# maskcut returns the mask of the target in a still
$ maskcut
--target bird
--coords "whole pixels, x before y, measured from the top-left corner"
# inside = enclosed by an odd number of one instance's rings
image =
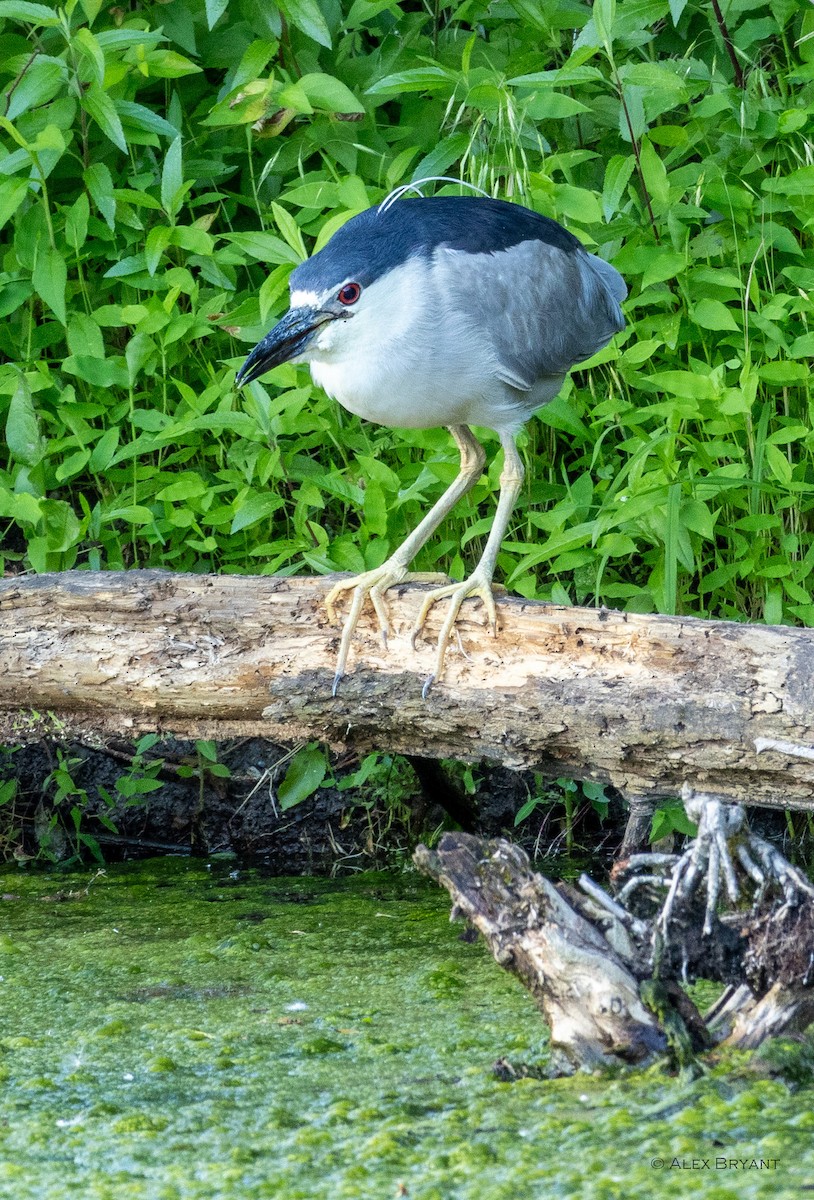
[[[248,355],[234,379],[242,388],[283,362],[308,363],[314,383],[346,409],[373,423],[400,428],[448,427],[460,454],[460,469],[453,482],[381,566],[335,583],[324,600],[329,620],[337,622],[337,601],[347,592],[352,593],[341,636],[332,691],[334,697],[346,669],[354,633],[366,600],[372,604],[385,645],[392,629],[384,597],[388,588],[413,580],[440,584],[426,593],[410,637],[414,649],[434,604],[449,602],[436,647],[434,667],[423,688],[424,698],[443,674],[447,648],[464,600],[480,598],[492,635],[498,628],[493,582],[498,553],[523,484],[524,468],[515,436],[532,414],[557,396],[570,369],[602,349],[625,324],[621,306],[628,292],[620,274],[605,260],[587,251],[578,238],[555,220],[517,203],[485,196],[399,196],[349,218],[318,251],[292,270],[288,311]],[[471,426],[490,428],[497,434],[504,454],[495,516],[481,558],[465,581],[452,583],[444,576],[409,573],[410,564],[459,500],[478,482],[487,457]]]

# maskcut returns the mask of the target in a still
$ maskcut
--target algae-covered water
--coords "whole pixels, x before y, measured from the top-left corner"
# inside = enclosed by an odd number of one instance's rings
[[[85,890],[92,875],[0,873],[0,1196],[24,1200],[256,1200],[388,1200],[520,1200],[554,1197],[797,1197],[814,1185],[814,1092],[750,1074],[731,1061],[690,1086],[655,1070],[616,1077],[500,1083],[491,1070],[496,1058],[544,1062],[547,1043],[538,1013],[519,985],[495,966],[483,948],[460,940],[460,926],[449,925],[447,896],[417,876],[362,875],[347,880],[269,879],[231,863],[165,859],[111,867]]]

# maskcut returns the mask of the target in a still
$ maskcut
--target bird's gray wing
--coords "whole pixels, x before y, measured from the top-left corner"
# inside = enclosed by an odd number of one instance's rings
[[[620,304],[628,292],[621,277],[611,265],[580,248],[569,250],[534,239],[494,253],[468,254],[444,249],[436,254],[436,269],[444,276],[442,285],[452,293],[456,304],[483,339],[491,344],[502,381],[519,390],[528,391],[542,377],[561,376],[577,363],[591,357],[625,326]]]

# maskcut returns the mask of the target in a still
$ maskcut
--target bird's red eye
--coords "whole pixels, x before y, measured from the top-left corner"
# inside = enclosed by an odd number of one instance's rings
[[[340,303],[347,306],[355,304],[361,295],[361,287],[358,283],[352,282],[343,286],[340,290],[337,297]]]

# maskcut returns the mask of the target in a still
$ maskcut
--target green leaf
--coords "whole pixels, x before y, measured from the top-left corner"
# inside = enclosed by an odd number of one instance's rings
[[[154,78],[177,79],[202,72],[202,68],[184,56],[174,51],[166,49],[157,49],[147,54],[147,65],[150,76]]]
[[[298,261],[302,261],[308,256],[300,229],[292,216],[279,204],[272,202],[272,213],[279,230],[285,240],[298,256]]]
[[[332,42],[329,29],[317,0],[280,0],[279,8],[293,24],[314,41],[330,50]]]
[[[714,399],[718,397],[720,389],[716,384],[712,377],[694,372],[679,370],[670,370],[654,374],[649,377],[649,383],[659,389],[680,397],[686,397],[694,399]]]
[[[387,76],[376,82],[366,89],[367,95],[396,96],[406,92],[449,90],[455,85],[457,78],[451,71],[439,66],[429,66],[398,72]]]
[[[21,205],[26,196],[29,186],[29,179],[10,179],[0,181],[0,229],[7,223]]]
[[[691,318],[703,328],[716,331],[737,331],[739,327],[733,316],[733,310],[719,300],[705,298],[698,301],[691,310]]]
[[[133,47],[155,47],[166,38],[161,29],[149,30],[130,25],[121,28],[106,29],[95,34],[98,44],[105,50],[121,51]]]
[[[803,383],[810,375],[810,369],[805,363],[782,360],[761,364],[758,370],[759,377],[768,384],[778,386],[786,386]]]
[[[648,138],[644,137],[641,142],[640,149],[640,161],[643,178],[655,212],[659,214],[667,208],[669,201],[669,187],[664,163]]]
[[[764,180],[762,186],[765,191],[779,194],[809,196],[814,195],[814,166],[806,166],[795,170],[784,176]]]
[[[58,250],[48,248],[39,252],[32,276],[32,281],[36,292],[63,325],[67,324],[65,296],[67,279],[67,269],[64,259]]]
[[[141,505],[129,505],[114,508],[104,513],[103,522],[110,523],[120,520],[129,524],[140,525],[151,524],[155,519],[151,510]]]
[[[321,209],[336,206],[338,202],[338,185],[332,181],[324,180],[304,184],[285,192],[283,198],[287,204],[293,204],[299,207]]]
[[[606,167],[604,184],[602,196],[602,207],[605,220],[609,221],[617,213],[619,205],[635,167],[635,157],[631,155],[616,155],[610,159]]]
[[[244,501],[240,502],[230,528],[232,535],[267,518],[284,504],[282,498],[273,492],[255,493]]]
[[[115,264],[104,273],[103,278],[114,278],[137,274],[146,269],[146,259],[144,251],[127,257]]]
[[[465,154],[470,143],[469,135],[462,133],[457,133],[443,139],[423,158],[418,163],[412,173],[411,180],[416,181],[421,179],[443,174]]]
[[[61,365],[64,371],[98,387],[107,389],[115,387],[126,387],[128,383],[128,375],[121,358],[107,358],[101,359],[95,356],[79,355],[71,355],[63,360]]]
[[[790,350],[790,357],[795,358],[814,358],[814,331],[800,336],[795,339]]]
[[[161,184],[161,199],[163,207],[172,220],[175,216],[183,199],[180,195],[183,183],[182,160],[182,140],[179,133],[171,143],[167,151],[162,171]]]
[[[159,114],[139,103],[120,99],[114,99],[114,104],[117,112],[123,122],[138,130],[172,138],[176,137],[178,130],[168,121]]]
[[[672,93],[675,102],[687,94],[687,86],[684,78],[678,74],[675,67],[668,63],[634,63],[620,69],[619,74],[625,83],[645,88],[649,91],[661,91]]]
[[[29,467],[35,466],[42,458],[45,451],[45,440],[40,436],[39,422],[33,403],[30,388],[25,377],[21,374],[18,379],[17,387],[12,395],[6,420],[5,435],[7,447],[15,460]]]
[[[179,479],[156,493],[156,499],[166,501],[181,501],[195,498],[204,494],[207,490],[205,482],[196,472],[184,472]]]
[[[312,73],[302,76],[298,82],[314,109],[340,113],[362,113],[366,110],[347,86],[338,79],[328,74]]]
[[[62,459],[55,471],[56,478],[59,482],[63,482],[80,473],[88,463],[91,456],[90,450],[86,448],[75,452]]]
[[[39,26],[55,26],[60,24],[60,18],[53,8],[24,0],[0,0],[0,19],[7,19]]]
[[[676,800],[667,803],[656,809],[653,816],[650,838],[651,844],[675,832],[692,837],[697,835],[697,827],[687,816],[684,808],[680,801]]]
[[[105,135],[122,151],[127,152],[127,145],[120,118],[112,99],[95,81],[82,93],[81,102],[84,109],[99,126]]]
[[[529,117],[539,121],[569,118],[579,114],[590,111],[590,107],[564,93],[546,90],[538,93],[525,103],[525,110]]]
[[[655,248],[656,252],[650,260],[642,276],[642,290],[654,284],[674,278],[687,267],[684,253],[659,247]]]
[[[296,753],[277,792],[280,808],[286,810],[300,803],[314,793],[323,781],[327,770],[325,754],[316,743],[312,743]]]
[[[28,110],[48,102],[60,91],[67,79],[67,73],[64,63],[50,58],[43,60],[36,60],[8,92],[4,115],[10,120],[14,120]]]
[[[592,15],[601,43],[609,52],[613,41],[614,27],[616,12],[616,0],[595,0],[592,9]]]
[[[120,436],[118,427],[113,427],[105,432],[96,444],[91,454],[89,464],[92,471],[97,472],[103,472],[109,465],[118,446]]]
[[[206,0],[205,7],[208,28],[212,30],[217,22],[227,9],[229,4],[229,0]]]
[[[113,182],[109,168],[104,163],[95,163],[83,173],[83,180],[96,206],[111,230],[115,229],[116,202],[113,195]]]
[[[76,252],[82,247],[87,237],[89,214],[89,202],[86,192],[81,192],[77,199],[66,214],[65,235],[68,243]]]
[[[85,69],[85,73],[90,73],[98,85],[103,86],[106,67],[104,53],[96,37],[85,27],[79,27],[73,36],[70,47],[79,55],[81,67]]]
[[[301,260],[299,254],[280,238],[266,232],[252,232],[229,234],[224,235],[228,242],[235,245],[250,257],[260,262],[297,265]]]
[[[535,796],[528,799],[515,814],[514,825],[516,827],[529,817],[534,810],[543,803],[540,797]]]
[[[149,274],[154,275],[162,255],[171,241],[171,229],[166,226],[154,226],[148,233],[145,243],[144,257]]]

